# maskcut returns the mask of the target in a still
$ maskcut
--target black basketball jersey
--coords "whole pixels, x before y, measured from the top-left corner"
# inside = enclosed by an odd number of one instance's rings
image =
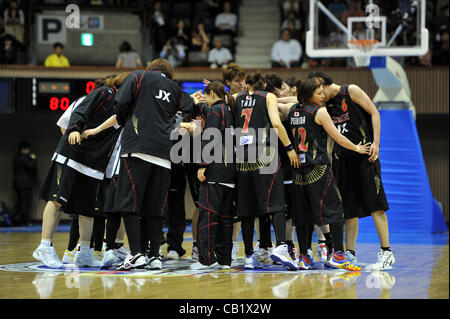
[[[335,125],[341,134],[348,138],[352,143],[357,144],[361,142],[364,144],[373,141],[373,129],[371,117],[361,106],[353,101],[352,100],[348,91],[349,85],[343,85],[337,95],[332,99],[327,102],[327,109]],[[347,149],[335,143],[333,149],[333,153],[339,157],[342,156],[357,156],[356,152]]]
[[[248,159],[248,147],[270,147],[270,129],[272,127],[270,119],[268,115],[266,97],[269,92],[261,91],[255,91],[252,95],[247,91],[242,91],[236,98],[236,116],[235,121],[236,127],[241,129],[240,133],[236,142],[240,147],[244,147],[244,157],[246,162]],[[275,147],[271,147],[271,150],[269,156],[271,159],[275,154]]]
[[[304,106],[296,104],[291,107],[288,118],[290,129],[292,133],[295,148],[299,155],[302,167],[318,165],[325,165],[329,164],[329,159],[327,153],[327,134],[323,127],[315,123],[315,117],[320,107],[315,105],[308,105]]]

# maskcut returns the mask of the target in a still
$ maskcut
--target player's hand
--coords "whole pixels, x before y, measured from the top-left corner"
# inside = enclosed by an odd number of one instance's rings
[[[89,136],[93,136],[99,133],[99,131],[98,130],[94,128],[95,129],[89,129],[82,132],[82,137],[84,138],[88,138]]]
[[[297,153],[294,149],[293,149],[288,152],[287,153],[290,160],[290,162],[291,166],[295,168],[299,168],[301,165],[300,159]]]
[[[369,154],[370,148],[371,143],[367,143],[363,145],[361,142],[358,144],[357,145],[356,152],[358,152],[360,154]]]
[[[203,84],[204,82],[205,86],[207,86],[212,82],[206,79],[203,79]]]
[[[379,153],[379,144],[377,143],[373,143],[370,145],[369,156],[370,156],[368,160],[372,163],[376,161],[378,159]]]
[[[199,181],[203,182],[206,181],[206,177],[204,175],[206,168],[200,168],[197,173],[197,178],[198,176]]]
[[[69,144],[73,145],[77,143],[80,144],[81,140],[81,134],[78,132],[75,131],[70,133],[68,138]]]

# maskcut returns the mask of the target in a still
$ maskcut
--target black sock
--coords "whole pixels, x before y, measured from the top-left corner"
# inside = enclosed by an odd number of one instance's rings
[[[308,235],[309,233],[308,242],[308,249],[311,249],[312,247],[312,240],[314,229],[314,225],[310,225],[308,229]]]
[[[106,228],[106,250],[114,249],[118,249],[116,247],[115,241],[117,236],[117,233],[120,227],[121,222],[121,218],[120,214],[114,213],[116,214],[112,214],[108,215],[107,219]]]
[[[326,242],[326,240],[318,240],[318,243],[321,244],[325,244]]]
[[[332,253],[333,249],[333,243],[332,239],[331,232],[327,232],[329,233],[324,233],[325,241],[326,246],[327,246],[329,256]]]
[[[287,244],[289,248],[295,248],[294,243],[292,240],[287,240],[286,243]]]
[[[348,251],[354,256],[356,256],[356,254],[354,250],[346,250]]]
[[[102,250],[104,234],[105,232],[105,217],[94,217],[93,228],[91,239],[91,244],[93,247],[95,251],[100,251]]]
[[[259,222],[260,244],[260,248],[266,249],[267,251],[267,248],[272,246],[271,233],[271,231],[270,216],[266,215],[259,217]]]
[[[133,256],[139,253],[141,253],[141,249],[140,245],[141,237],[140,231],[141,231],[140,223],[140,219],[139,216],[135,215],[128,214],[123,217],[124,221],[125,228],[127,235],[130,248],[130,252]]]
[[[281,212],[276,212],[272,214],[272,221],[276,237],[276,247],[285,243],[286,233],[286,220],[284,211],[279,211]]]
[[[384,251],[391,251],[390,247],[382,247],[380,248]]]
[[[196,247],[197,245],[198,244],[194,241],[193,243],[193,247]]]
[[[296,228],[297,237],[299,242],[299,246],[300,254],[305,255],[307,254],[308,245],[308,241],[309,233],[308,235],[309,227],[308,225],[297,225]]]
[[[114,249],[120,249],[124,244],[125,243],[114,243]]]
[[[77,217],[73,217],[70,228],[69,239],[68,248],[66,249],[70,251],[74,250],[77,244],[79,237],[79,232],[78,217],[76,216]]]
[[[164,218],[162,217],[151,216],[147,216],[147,220],[148,234],[150,242],[150,253],[149,257],[159,257],[159,251],[161,243],[161,234],[163,230],[163,224]]]
[[[343,247],[343,223],[339,222],[335,223],[333,223],[329,225],[331,234],[334,251],[339,252],[343,252],[344,248]]]
[[[245,251],[246,256],[249,256],[253,254],[253,246],[254,224],[254,217],[245,216],[247,217],[242,217],[241,226],[243,241],[244,241]]]

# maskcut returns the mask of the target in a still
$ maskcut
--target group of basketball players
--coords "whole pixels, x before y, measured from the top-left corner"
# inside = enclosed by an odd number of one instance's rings
[[[244,269],[262,268],[267,262],[280,264],[291,270],[307,270],[313,267],[314,256],[311,249],[312,233],[315,228],[319,238],[318,252],[320,260],[330,267],[356,271],[361,270],[356,258],[355,250],[359,218],[372,215],[380,239],[381,247],[373,269],[386,269],[396,261],[389,247],[389,232],[385,212],[388,206],[381,179],[379,158],[380,116],[369,97],[356,85],[337,85],[324,73],[313,71],[304,82],[293,78],[283,81],[274,74],[262,76],[260,72],[245,73],[237,64],[230,64],[224,72],[223,81],[205,81],[205,91],[187,95],[173,79],[173,68],[167,60],[155,59],[147,69],[124,73],[98,80],[96,89],[74,102],[66,113],[66,124],[39,197],[47,201],[43,215],[42,241],[32,255],[50,268],[61,268],[63,264],[56,255],[52,240],[60,215],[60,210],[78,217],[80,243],[73,261],[77,266],[109,268],[114,267],[119,270],[142,269],[159,270],[163,267],[160,249],[164,217],[169,217],[168,259],[178,259],[187,252],[181,247],[185,226],[184,195],[186,176],[197,207],[193,220],[193,263],[191,269],[229,269],[233,260],[237,259],[237,240],[240,227],[245,248]],[[200,154],[219,155],[220,161],[207,160],[191,150],[189,162],[171,163],[171,149],[175,142],[171,137],[176,130],[181,137],[188,136],[191,141],[210,128],[221,133],[221,138],[202,135]],[[91,248],[91,238],[103,240],[103,229],[93,232],[94,216],[106,218],[106,247],[100,262]],[[124,248],[120,228],[123,219],[130,250]],[[258,246],[252,246],[256,217],[258,221]],[[252,147],[261,150],[254,160],[249,153]],[[271,225],[275,231],[276,245],[272,248]],[[299,255],[294,246],[294,230],[299,242]],[[236,144],[229,153],[226,144],[230,139]],[[69,246],[67,255],[74,247],[75,238]],[[243,149],[241,158],[233,150]],[[344,224],[347,245],[344,250]],[[271,137],[275,131],[276,143]]]

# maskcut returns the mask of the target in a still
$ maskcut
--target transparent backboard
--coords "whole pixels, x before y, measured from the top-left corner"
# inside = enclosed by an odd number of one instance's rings
[[[370,39],[379,41],[378,46],[371,52],[372,56],[421,56],[426,54],[428,50],[428,31],[425,26],[426,0],[408,0],[400,2],[396,1],[376,0],[345,1],[339,0],[310,0],[309,7],[309,29],[306,34],[306,52],[309,57],[317,58],[328,57],[350,57],[354,55],[349,47],[348,41],[358,39]]]

